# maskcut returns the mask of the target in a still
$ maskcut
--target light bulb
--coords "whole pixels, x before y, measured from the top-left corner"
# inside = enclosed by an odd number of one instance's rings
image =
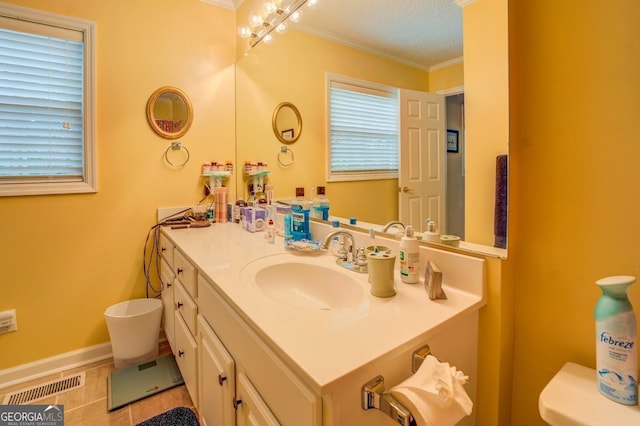
[[[318,3],[318,0],[308,0],[306,4],[307,6],[311,8],[315,7]]]
[[[301,19],[303,14],[301,10],[297,10],[291,15],[289,19],[293,22],[296,23],[300,22]]]
[[[282,22],[276,27],[276,31],[281,34],[285,33],[287,30],[288,25],[287,24],[286,22]]]
[[[273,36],[271,34],[267,34],[263,39],[263,41],[267,44],[271,44],[273,40]]]
[[[252,32],[250,28],[246,25],[241,25],[243,26],[238,27],[238,35],[242,38],[247,38],[251,36],[252,34]]]
[[[263,23],[263,18],[257,13],[253,12],[249,14],[249,23],[251,27],[255,29],[256,28],[261,27]]]
[[[268,1],[264,3],[262,18],[263,17],[265,21],[269,20],[270,16],[276,13],[278,8],[275,4],[275,3],[271,1]]]

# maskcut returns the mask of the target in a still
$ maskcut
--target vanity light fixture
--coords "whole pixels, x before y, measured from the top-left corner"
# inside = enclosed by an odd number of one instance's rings
[[[249,38],[250,49],[254,47],[262,41],[268,44],[273,41],[273,35],[271,34],[274,30],[278,33],[282,33],[286,32],[288,25],[288,20],[295,23],[301,20],[303,13],[302,8],[305,4],[309,7],[315,6],[319,0],[294,0],[287,6],[283,6],[283,0],[269,0],[264,3],[261,13],[253,12],[249,14],[248,24],[242,25],[238,28],[238,35],[242,38]]]

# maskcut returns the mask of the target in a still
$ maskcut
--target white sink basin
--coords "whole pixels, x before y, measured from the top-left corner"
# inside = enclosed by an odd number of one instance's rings
[[[354,277],[348,275],[357,273],[346,270],[342,272],[332,265],[323,265],[312,257],[308,260],[299,259],[277,256],[263,258],[249,264],[242,275],[245,280],[252,280],[259,289],[266,295],[278,301],[294,306],[308,309],[332,311],[348,309],[359,305],[366,301],[366,294],[361,285]]]

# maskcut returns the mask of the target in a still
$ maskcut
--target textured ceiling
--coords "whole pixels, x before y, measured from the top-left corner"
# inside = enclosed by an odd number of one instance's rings
[[[423,69],[462,57],[462,9],[450,0],[320,0],[314,9],[305,8],[303,20],[296,27],[303,31],[338,41],[376,53]]]

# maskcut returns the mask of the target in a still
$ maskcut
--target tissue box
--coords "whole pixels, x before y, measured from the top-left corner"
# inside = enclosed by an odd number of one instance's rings
[[[265,228],[265,221],[267,216],[267,212],[265,209],[253,207],[241,207],[241,226],[250,232],[254,232],[263,231]]]

